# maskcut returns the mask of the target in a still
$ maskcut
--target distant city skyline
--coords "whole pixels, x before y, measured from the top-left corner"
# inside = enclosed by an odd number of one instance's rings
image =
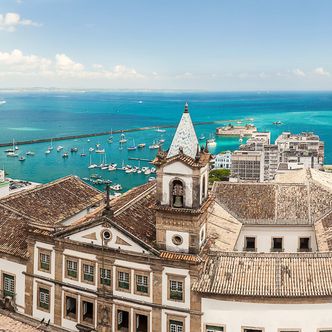
[[[0,9],[0,89],[17,88],[48,87],[82,89],[163,89],[231,91],[244,90],[331,90],[332,84],[332,22],[330,18],[332,7],[332,1],[297,0],[289,1],[238,0],[232,1],[215,0],[201,1],[158,1],[100,0],[96,1],[82,0],[1,0]]]

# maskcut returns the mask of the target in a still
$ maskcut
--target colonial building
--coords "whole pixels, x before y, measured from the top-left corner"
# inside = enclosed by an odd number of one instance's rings
[[[157,168],[157,180],[135,188],[110,202],[103,194],[74,177],[68,177],[5,197],[0,200],[0,263],[2,299],[1,306],[38,320],[51,331],[160,332],[287,332],[327,332],[332,330],[332,175],[315,170],[285,171],[270,183],[215,183],[211,191],[208,190],[209,153],[206,147],[200,147],[186,106],[169,151],[159,150],[154,162]]]

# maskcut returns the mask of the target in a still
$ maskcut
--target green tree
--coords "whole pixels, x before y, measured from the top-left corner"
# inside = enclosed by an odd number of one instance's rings
[[[230,170],[228,169],[214,169],[216,170],[211,170],[209,174],[209,181],[211,184],[216,181],[228,181],[229,179],[230,174]]]

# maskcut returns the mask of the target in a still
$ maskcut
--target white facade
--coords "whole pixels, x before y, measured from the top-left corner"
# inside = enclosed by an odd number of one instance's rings
[[[299,303],[289,304],[276,304],[230,301],[226,301],[202,298],[202,309],[203,313],[202,322],[202,331],[206,331],[204,326],[209,325],[223,326],[225,332],[242,332],[244,328],[253,328],[263,332],[279,332],[283,331],[300,332],[320,332],[332,330],[332,302],[309,304],[303,304]]]
[[[317,251],[317,247],[315,233],[312,226],[278,226],[274,225],[268,226],[249,226],[243,225],[234,250],[243,251],[245,247],[245,237],[254,237],[256,244],[256,252],[271,252],[273,238],[282,238],[283,246],[283,252],[287,252],[294,253],[298,252],[299,248],[299,244],[300,238],[309,237],[310,239],[310,245],[313,252]]]
[[[220,168],[226,169],[230,169],[231,167],[231,151],[225,151],[225,152],[217,154],[214,159],[214,169],[222,169]]]
[[[24,273],[26,272],[26,265],[22,264],[12,261],[6,259],[0,258],[0,274],[1,278],[0,285],[3,290],[3,274],[7,274],[15,276],[15,301],[19,312],[22,313],[24,312],[25,304],[25,277]]]

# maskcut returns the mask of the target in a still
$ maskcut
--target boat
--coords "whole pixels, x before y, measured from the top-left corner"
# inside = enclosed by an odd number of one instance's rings
[[[128,147],[128,149],[127,147],[128,151],[132,151],[137,149],[137,145],[136,147],[135,142],[133,139],[133,145]]]
[[[108,167],[109,172],[110,171],[115,171],[116,170],[116,166],[110,165]]]
[[[122,133],[120,137],[119,143],[122,144],[127,142],[127,139],[125,138],[125,134]]]
[[[150,170],[151,173],[156,173],[156,168],[152,167]]]
[[[152,170],[148,169],[143,173],[146,175],[150,175],[151,173],[151,171]]]
[[[112,130],[111,128],[111,135],[108,139],[108,143],[113,143],[113,139]]]
[[[51,138],[51,144],[48,148],[48,150],[52,151],[53,149],[53,142]]]
[[[100,154],[104,154],[105,153],[105,149],[97,149],[96,148],[95,153]]]
[[[90,177],[90,178],[95,179],[101,179],[101,175],[97,174],[92,174]]]
[[[13,145],[12,149],[5,150],[9,152],[7,152],[7,157],[18,157],[18,154],[14,151],[16,151],[14,139],[13,140]]]
[[[160,139],[159,142],[159,144],[161,144],[165,142],[165,139]]]
[[[67,152],[65,152],[62,156],[62,158],[68,158],[69,156]]]
[[[25,161],[26,158],[23,156],[21,156],[17,159],[21,162]]]
[[[205,138],[204,134],[201,134],[199,138],[199,140],[205,140]]]
[[[155,131],[159,133],[164,133],[167,131],[165,129],[161,129],[158,127]]]
[[[90,179],[86,177],[83,177],[82,180],[86,181],[90,181]]]
[[[212,137],[206,141],[208,146],[211,147],[215,147],[217,145],[216,142],[215,138]]]
[[[142,104],[144,102],[141,100],[137,102],[140,104]]]
[[[49,149],[45,151],[45,153],[46,155],[51,153],[51,149],[50,151]]]
[[[74,148],[71,148],[70,152],[73,153],[74,153],[78,152],[78,148],[76,147],[72,147]]]
[[[139,145],[138,143],[138,148],[142,149],[143,148],[147,145],[144,143],[140,143]]]
[[[272,123],[275,125],[280,125],[283,123],[280,121],[276,121]]]
[[[90,142],[90,139],[87,139],[87,142]]]
[[[115,191],[119,191],[122,190],[122,186],[120,184],[116,184],[112,186],[109,188]]]
[[[160,145],[155,142],[153,142],[153,144],[149,146],[149,149],[159,149]]]
[[[89,152],[93,152],[95,149],[92,147],[90,147],[89,150]]]
[[[56,147],[57,152],[60,152],[63,148],[63,146],[59,146],[61,145],[57,146],[57,149]]]
[[[28,156],[34,156],[35,154],[35,152],[29,151],[27,151],[26,154]]]
[[[0,103],[0,105],[2,105],[6,104],[6,101],[5,100],[1,100]]]
[[[149,177],[148,181],[151,182],[155,180],[157,178],[153,177]]]
[[[80,155],[81,157],[85,157],[86,155],[86,153],[82,152]]]
[[[90,169],[97,168],[99,166],[95,164],[92,164],[91,153],[90,155],[90,163],[88,167],[88,169]]]

